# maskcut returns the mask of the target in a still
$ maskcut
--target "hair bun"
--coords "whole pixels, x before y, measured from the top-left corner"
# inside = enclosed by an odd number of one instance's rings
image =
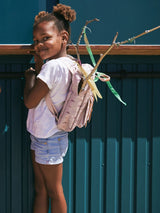
[[[47,15],[49,13],[45,11],[41,11],[40,13],[39,11],[39,14],[35,16],[35,22],[36,22],[41,18]]]
[[[61,4],[57,4],[57,5],[53,7],[53,13],[55,16],[59,16],[59,15],[63,16],[65,20],[71,23],[72,22],[76,19],[76,14],[75,10],[74,10],[70,8],[72,7]]]

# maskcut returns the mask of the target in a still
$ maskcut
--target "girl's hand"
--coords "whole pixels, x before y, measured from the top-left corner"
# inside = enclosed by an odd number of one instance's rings
[[[38,105],[42,98],[44,98],[49,91],[49,89],[46,83],[41,80],[36,78],[37,73],[36,72],[32,67],[25,71],[25,79],[24,96],[24,103],[26,107],[30,109],[36,107]]]
[[[40,56],[35,53],[34,56],[35,66],[35,70],[38,75],[40,71],[43,64],[43,61],[40,57]]]
[[[37,75],[35,69],[31,67],[25,71],[25,78],[32,78],[32,77]]]

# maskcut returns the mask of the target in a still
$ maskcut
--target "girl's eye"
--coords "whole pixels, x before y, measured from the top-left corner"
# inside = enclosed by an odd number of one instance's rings
[[[43,41],[47,41],[49,38],[50,37],[45,37],[44,36]]]
[[[34,45],[38,45],[39,43],[43,43],[49,39],[49,37],[45,37],[40,40],[36,40],[32,41],[34,42]]]

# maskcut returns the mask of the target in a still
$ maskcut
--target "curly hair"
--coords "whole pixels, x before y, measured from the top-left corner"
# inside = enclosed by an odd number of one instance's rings
[[[76,14],[75,10],[71,9],[71,7],[66,5],[60,4],[55,5],[57,6],[53,6],[53,11],[50,13],[43,11],[39,12],[39,14],[35,16],[35,18],[33,26],[33,30],[35,30],[37,27],[39,23],[46,21],[48,22],[53,21],[55,25],[59,31],[65,30],[69,33],[69,37],[71,33],[70,24],[72,22],[76,19]]]

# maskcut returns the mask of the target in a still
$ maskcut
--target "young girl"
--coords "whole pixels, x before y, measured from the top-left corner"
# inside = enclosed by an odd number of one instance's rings
[[[29,109],[27,121],[27,130],[29,131],[31,139],[31,150],[35,179],[35,188],[34,213],[47,213],[49,208],[49,197],[51,200],[51,213],[67,213],[67,208],[62,186],[62,176],[63,158],[67,152],[68,144],[68,134],[65,132],[58,129],[55,120],[55,118],[51,113],[46,105],[45,96],[49,93],[57,110],[60,111],[65,100],[71,79],[71,75],[66,65],[74,63],[67,55],[66,49],[70,36],[70,23],[76,19],[76,13],[68,6],[59,4],[54,7],[52,13],[41,12],[35,17],[35,21],[33,27],[33,35],[34,45],[36,53],[42,60],[46,60],[46,63],[42,67],[39,73],[35,70],[31,68],[25,72],[25,76],[26,80],[24,92],[24,100],[25,106]]]

